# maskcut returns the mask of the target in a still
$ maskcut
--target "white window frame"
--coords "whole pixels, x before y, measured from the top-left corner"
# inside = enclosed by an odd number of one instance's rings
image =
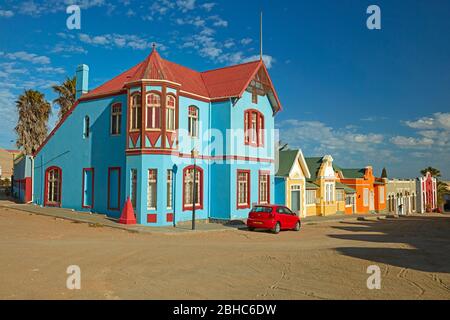
[[[316,203],[316,198],[317,194],[316,190],[306,190],[306,205],[315,205]]]
[[[150,210],[157,210],[157,175],[158,177],[157,169],[149,169],[148,172],[147,196],[147,209]]]
[[[270,191],[269,187],[270,179],[270,174],[262,172],[260,173],[259,174],[259,187],[258,185],[259,193],[259,203],[262,204],[269,204],[270,198]]]
[[[238,171],[237,175],[238,183],[237,198],[238,207],[246,207],[250,205],[249,192],[250,194],[249,186],[250,188],[250,172],[246,171]]]
[[[365,207],[369,207],[369,188],[364,188],[363,191],[363,206]]]
[[[379,198],[380,204],[384,204],[385,202],[385,191],[384,186],[380,186],[382,187],[379,187]]]
[[[195,106],[189,106],[188,111],[188,128],[189,136],[193,138],[198,138],[199,136],[199,108]],[[195,116],[191,111],[191,110],[195,110]]]
[[[162,95],[152,92],[146,95],[146,117],[145,121],[146,129],[149,130],[160,130],[161,128],[161,96]],[[159,103],[154,103],[148,100],[152,98],[150,97],[156,97],[159,99]],[[156,118],[157,114],[159,117],[159,126],[156,125]],[[151,113],[150,116],[150,127],[148,121],[149,113]]]
[[[110,131],[111,135],[116,136],[121,135],[121,130],[122,110],[122,104],[120,103],[115,103],[111,105],[111,122]],[[114,132],[114,123],[116,127],[116,132]]]
[[[141,121],[139,121],[139,115],[141,115],[142,107],[141,95],[142,94],[138,93],[133,95],[132,94],[131,101],[130,124],[130,131],[138,131],[140,130],[142,125]]]
[[[174,132],[176,129],[176,124],[175,126],[176,118],[175,110],[176,108],[176,99],[175,97],[171,95],[167,95],[166,100],[166,130],[169,131]],[[169,103],[171,101],[173,101],[174,105],[172,106],[171,107]]]

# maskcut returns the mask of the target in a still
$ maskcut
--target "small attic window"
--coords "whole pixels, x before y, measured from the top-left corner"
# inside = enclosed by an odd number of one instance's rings
[[[84,138],[88,138],[90,133],[90,121],[89,116],[85,116],[84,118],[83,135]]]
[[[257,104],[258,102],[258,97],[257,90],[254,86],[254,88],[252,88],[252,103]]]

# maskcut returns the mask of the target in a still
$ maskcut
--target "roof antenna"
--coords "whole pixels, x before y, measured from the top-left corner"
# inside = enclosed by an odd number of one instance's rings
[[[260,61],[264,60],[263,59],[263,13],[261,9],[260,20]]]

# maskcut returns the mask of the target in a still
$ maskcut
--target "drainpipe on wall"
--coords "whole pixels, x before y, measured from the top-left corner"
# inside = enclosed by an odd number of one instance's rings
[[[30,156],[31,166],[31,203],[34,203],[34,157],[32,156]]]

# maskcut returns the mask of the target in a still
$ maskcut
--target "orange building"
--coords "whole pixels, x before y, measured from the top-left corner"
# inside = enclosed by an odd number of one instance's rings
[[[373,175],[373,170],[371,166],[367,166],[366,168],[358,169],[340,169],[342,178],[339,181],[356,190],[356,213],[363,214],[368,213],[381,212],[386,209],[386,179],[378,178]]]

